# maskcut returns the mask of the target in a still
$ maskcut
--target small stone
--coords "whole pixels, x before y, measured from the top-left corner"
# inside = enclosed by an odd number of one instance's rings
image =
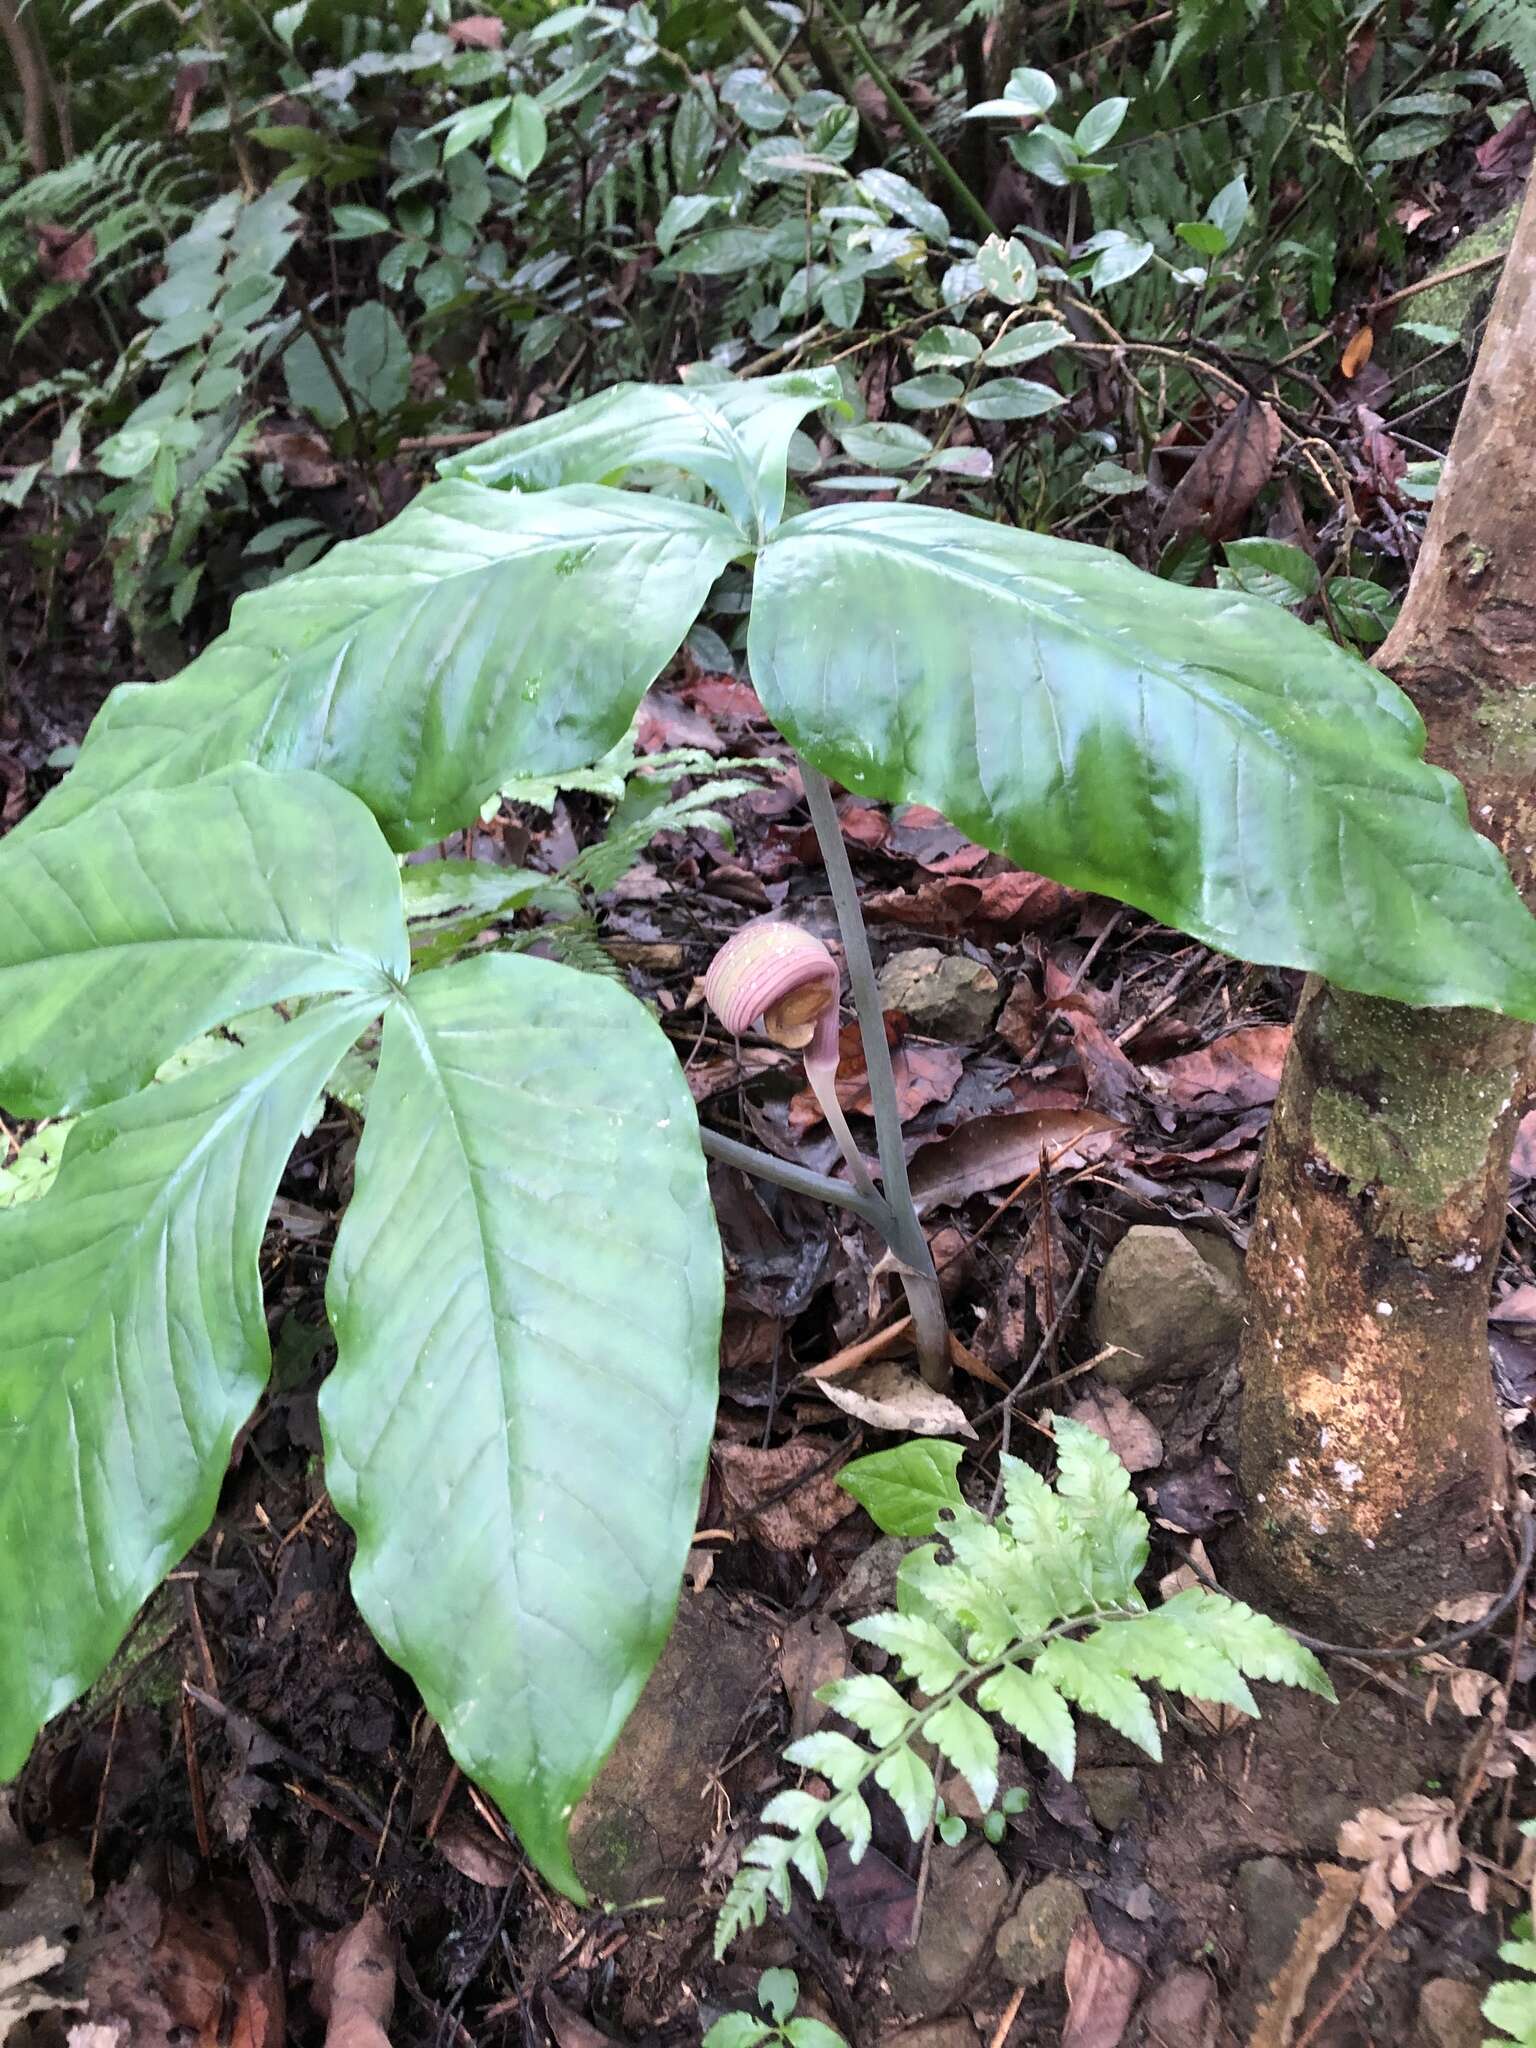
[[[1273,1983],[1292,1954],[1299,1929],[1312,1910],[1313,1899],[1305,1883],[1289,1864],[1276,1857],[1269,1856],[1246,1861],[1237,1872],[1237,1891],[1247,1933],[1246,1979],[1256,1987]]]
[[[1107,1833],[1112,1834],[1124,1826],[1141,1823],[1145,1817],[1142,1774],[1137,1770],[1126,1766],[1079,1770],[1076,1778],[1095,1823]]]
[[[1009,1882],[1001,1862],[991,1849],[970,1840],[953,1848],[936,1841],[932,1851],[929,1885],[917,1948],[896,1960],[889,1973],[892,1990],[904,2011],[920,2015],[943,2009],[970,1979],[985,1951],[991,1928],[1007,1897]]]
[[[996,1946],[999,1965],[1010,1982],[1027,1988],[1043,1984],[1063,1971],[1075,1926],[1088,1908],[1082,1888],[1063,1876],[1052,1876],[1025,1892],[1016,1911],[998,1932]]]
[[[946,954],[935,948],[915,948],[889,959],[877,979],[883,1008],[902,1011],[919,1034],[958,1043],[972,1045],[986,1035],[997,1012],[1001,991],[997,977],[987,966],[958,954]]]
[[[1094,1299],[1090,1328],[1096,1343],[1115,1352],[1098,1363],[1098,1372],[1124,1393],[1160,1380],[1187,1378],[1234,1356],[1243,1321],[1242,1259],[1225,1240],[1208,1233],[1141,1225],[1132,1227],[1107,1259]]]
[[[1481,1997],[1475,1986],[1454,1979],[1439,1978],[1428,1981],[1421,1991],[1416,2020],[1415,2048],[1480,2048],[1488,2030],[1480,2014]]]

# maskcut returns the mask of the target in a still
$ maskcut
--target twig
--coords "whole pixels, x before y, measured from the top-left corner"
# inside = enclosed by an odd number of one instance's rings
[[[1024,1999],[1026,1987],[1020,1984],[1014,1991],[988,2043],[988,2048],[1003,2048]]]
[[[1369,321],[1380,311],[1441,285],[1504,262],[1508,254],[1508,250],[1501,250],[1429,275],[1377,300],[1366,308],[1366,317]]]
[[[87,1861],[87,1874],[93,1876],[105,1815],[108,1790],[124,1703],[121,1693],[114,1706],[112,1721],[109,1733],[107,1751],[94,1815]]]

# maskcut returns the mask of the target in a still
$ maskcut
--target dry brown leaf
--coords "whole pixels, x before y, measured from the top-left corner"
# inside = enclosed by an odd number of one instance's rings
[[[1338,1827],[1338,1853],[1365,1866],[1360,1883],[1360,1899],[1380,1926],[1390,1928],[1398,1918],[1395,1893],[1408,1891],[1416,1873],[1431,1877],[1453,1876],[1464,1860],[1454,1804],[1448,1797],[1409,1793],[1386,1808],[1365,1808]]]
[[[67,1946],[38,1936],[0,1953],[0,2042],[7,2038],[11,2027],[34,2013],[55,2010],[78,2002],[42,1987],[37,1980],[68,1957]]]
[[[1244,398],[1196,457],[1170,497],[1157,532],[1161,540],[1197,531],[1212,542],[1235,538],[1242,530],[1249,509],[1270,478],[1283,440],[1279,415],[1265,402]]]
[[[911,1369],[892,1360],[871,1365],[845,1381],[827,1380],[819,1389],[835,1406],[876,1428],[897,1433],[974,1438],[977,1433],[960,1407],[949,1397],[933,1390]]]
[[[440,1829],[433,1844],[455,1870],[473,1882],[490,1889],[503,1889],[510,1884],[518,1869],[518,1859],[487,1831],[466,1820],[453,1820]]]
[[[1309,1988],[1323,1959],[1338,1943],[1362,1884],[1358,1875],[1335,1865],[1321,1865],[1316,1872],[1323,1885],[1323,1894],[1299,1930],[1291,1954],[1274,1982],[1269,2000],[1259,2012],[1247,2048],[1290,2048],[1296,2022],[1303,2011]]]
[[[295,430],[269,430],[258,436],[254,451],[262,461],[276,461],[282,469],[285,482],[294,488],[317,489],[332,487],[341,479],[341,468],[326,442],[313,432]]]
[[[1136,1473],[1158,1467],[1163,1457],[1163,1444],[1159,1432],[1141,1410],[1116,1388],[1106,1387],[1077,1401],[1066,1411],[1068,1419],[1086,1426],[1104,1439],[1129,1472]]]
[[[867,915],[915,927],[932,936],[968,935],[980,941],[993,937],[1011,936],[1052,924],[1082,899],[1080,894],[1055,881],[1022,871],[1012,870],[988,876],[931,876],[912,892],[897,890],[871,893],[862,904]]]
[[[35,228],[37,262],[44,276],[51,281],[62,283],[82,283],[89,277],[96,259],[96,240],[91,230],[80,231],[57,224],[42,224]]]
[[[1075,1925],[1064,1969],[1069,2014],[1061,2036],[1061,2048],[1118,2048],[1132,2014],[1142,1983],[1142,1971],[1133,1960],[1105,1946],[1090,1916],[1084,1915]]]
[[[849,1669],[846,1637],[837,1622],[826,1615],[808,1614],[797,1619],[783,1635],[778,1661],[780,1677],[791,1707],[791,1735],[796,1740],[817,1730],[831,1709],[814,1697],[819,1688],[843,1678]]]
[[[1342,352],[1339,366],[1341,375],[1346,379],[1352,379],[1370,359],[1374,348],[1374,330],[1367,324],[1357,329]]]
[[[1275,1099],[1290,1037],[1289,1025],[1264,1024],[1237,1029],[1202,1049],[1170,1059],[1152,1070],[1171,1100],[1180,1107],[1211,1111],[1262,1107]]]
[[[1111,1118],[1087,1109],[1033,1110],[973,1118],[949,1136],[919,1148],[911,1163],[910,1178],[913,1196],[926,1206],[958,1203],[975,1194],[1014,1183],[1038,1168],[1043,1149],[1053,1172],[1067,1172],[1106,1155],[1125,1126]]]
[[[316,1983],[316,2002],[327,2021],[325,2048],[390,2048],[387,2028],[395,1998],[396,1974],[392,1943],[382,1913],[371,1907],[331,1950]]]
[[[448,29],[449,38],[462,48],[495,49],[503,44],[506,24],[498,17],[489,15],[474,15],[450,22]]]
[[[1216,2048],[1220,2014],[1215,1983],[1203,1970],[1189,1966],[1177,1966],[1151,1994],[1142,2012],[1143,2048]]]
[[[853,1497],[837,1485],[836,1464],[828,1460],[835,1447],[822,1439],[802,1437],[768,1450],[731,1442],[716,1443],[714,1457],[726,1498],[754,1535],[774,1549],[793,1551],[810,1548],[856,1508]]]
[[[547,1987],[542,1995],[546,2020],[559,2048],[615,2048],[612,2040],[588,2019],[563,2002]]]

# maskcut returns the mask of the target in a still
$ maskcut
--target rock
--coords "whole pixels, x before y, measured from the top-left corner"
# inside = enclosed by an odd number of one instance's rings
[[[896,1960],[889,1973],[890,1984],[901,2009],[919,2015],[942,2009],[952,2000],[983,1958],[995,1920],[1006,1902],[1010,1883],[1000,1861],[990,1848],[970,1841],[953,1848],[936,1842],[933,1848],[923,1922],[916,1949]]]
[[[1256,1989],[1273,1983],[1291,1955],[1299,1928],[1312,1910],[1313,1900],[1305,1883],[1289,1864],[1269,1855],[1242,1863],[1237,1874],[1237,1892],[1247,1934],[1246,1980]]]
[[[1475,1986],[1453,1979],[1439,1978],[1428,1981],[1422,1988],[1417,2012],[1414,2048],[1479,2048],[1486,2037],[1487,2029],[1480,2012],[1481,1998]]]
[[[572,1855],[582,1881],[597,1899],[623,1905],[645,1896],[666,1895],[697,1860],[707,1825],[706,1790],[711,1776],[726,1757],[748,1707],[769,1679],[773,1664],[765,1638],[734,1624],[724,1596],[710,1592],[682,1601],[673,1633],[612,1753],[574,1817],[571,1830]]]
[[[1107,1833],[1113,1834],[1123,1826],[1141,1823],[1145,1817],[1142,1774],[1137,1770],[1126,1766],[1079,1770],[1076,1779],[1095,1823]]]
[[[883,1007],[905,1013],[918,1033],[969,1046],[985,1036],[998,1009],[1001,991],[997,976],[986,966],[959,954],[946,954],[935,948],[916,948],[897,955],[888,961],[877,979]]]
[[[1074,1928],[1087,1909],[1086,1897],[1080,1887],[1065,1877],[1052,1876],[1025,1892],[1016,1911],[998,1932],[996,1945],[998,1960],[1004,1975],[1015,1985],[1034,1988],[1063,1972]]]
[[[1098,1373],[1124,1393],[1156,1381],[1189,1377],[1234,1355],[1243,1320],[1242,1259],[1226,1241],[1208,1233],[1183,1231],[1169,1226],[1133,1226],[1109,1256],[1098,1284],[1091,1317],[1092,1334],[1099,1347],[1115,1347],[1115,1354],[1099,1363]]]

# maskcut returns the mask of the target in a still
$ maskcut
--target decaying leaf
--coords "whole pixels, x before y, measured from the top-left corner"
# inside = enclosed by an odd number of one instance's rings
[[[1242,530],[1247,513],[1272,475],[1283,437],[1280,419],[1268,403],[1246,398],[1239,403],[1194,460],[1169,499],[1157,532],[1163,541],[1196,531],[1212,542],[1235,538]]]
[[[1353,379],[1362,367],[1371,359],[1375,339],[1374,330],[1368,323],[1357,328],[1342,352],[1339,368],[1341,376],[1347,379]]]
[[[807,1614],[798,1618],[785,1632],[779,1651],[779,1673],[791,1708],[791,1734],[795,1741],[812,1732],[826,1719],[830,1709],[815,1697],[817,1690],[847,1675],[848,1653],[845,1635],[836,1621],[823,1614]]]
[[[1054,1172],[1066,1172],[1108,1153],[1124,1126],[1094,1110],[1034,1110],[976,1118],[958,1128],[952,1135],[921,1147],[912,1160],[910,1176],[913,1196],[925,1207],[962,1202],[972,1195],[1016,1182],[1038,1167],[1043,1150]]]
[[[1290,1036],[1288,1025],[1265,1024],[1240,1028],[1197,1051],[1174,1057],[1153,1070],[1171,1102],[1182,1108],[1213,1112],[1261,1107],[1275,1100]]]
[[[1105,1946],[1090,1916],[1085,1915],[1076,1922],[1064,1970],[1069,2015],[1061,2036],[1061,2048],[1118,2048],[1131,2017],[1142,1982],[1142,1972],[1134,1960]]]
[[[1359,1875],[1336,1865],[1320,1865],[1316,1873],[1323,1886],[1323,1894],[1299,1930],[1290,1955],[1271,1988],[1270,1998],[1259,2012],[1247,2048],[1289,2048],[1310,1987],[1322,1960],[1339,1941],[1362,1884]]]
[[[467,1821],[455,1820],[442,1827],[434,1839],[434,1846],[454,1868],[473,1882],[491,1889],[503,1889],[510,1884],[518,1869],[518,1858],[485,1829]]]
[[[1338,1850],[1342,1856],[1365,1865],[1360,1884],[1360,1899],[1381,1927],[1392,1927],[1398,1914],[1394,1893],[1408,1891],[1417,1873],[1430,1877],[1452,1876],[1464,1860],[1454,1804],[1448,1797],[1409,1793],[1386,1808],[1365,1808],[1338,1828]]]
[[[773,1548],[792,1551],[809,1548],[857,1507],[853,1497],[838,1486],[833,1446],[816,1438],[799,1438],[767,1450],[728,1441],[716,1443],[714,1458],[727,1499],[756,1536]]]
[[[386,2028],[394,2005],[396,1975],[392,1944],[382,1913],[371,1907],[330,1952],[324,1972],[317,1977],[316,2001],[327,2021],[325,2048],[391,2048]]]
[[[1116,1388],[1106,1387],[1077,1401],[1066,1411],[1069,1419],[1082,1423],[1104,1439],[1130,1472],[1135,1473],[1155,1468],[1162,1460],[1163,1446],[1160,1434],[1141,1410]]]
[[[975,1437],[976,1431],[956,1401],[933,1390],[910,1368],[889,1360],[869,1367],[843,1381],[829,1379],[820,1386],[824,1396],[843,1411],[882,1430],[921,1435]]]

